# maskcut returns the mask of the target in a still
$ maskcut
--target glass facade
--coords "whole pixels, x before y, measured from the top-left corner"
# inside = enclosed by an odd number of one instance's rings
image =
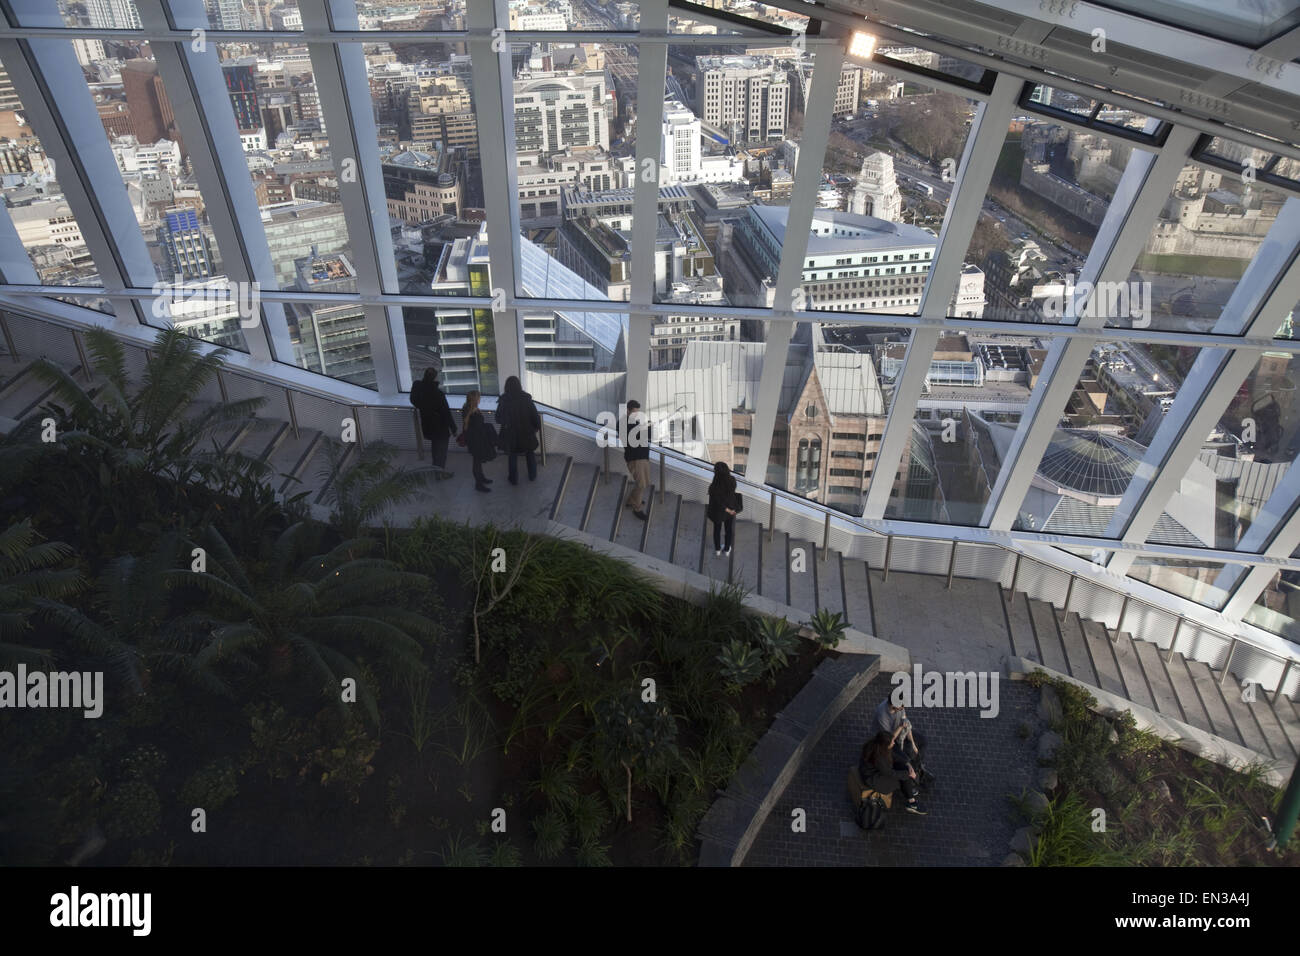
[[[59,4],[60,36],[25,37],[15,21],[0,66],[0,273],[13,296],[38,294],[102,313],[135,298],[137,317],[309,373],[373,390],[378,403],[403,404],[402,385],[435,365],[448,392],[497,394],[516,369],[539,404],[591,422],[636,396],[668,446],[850,516],[898,523],[932,535],[1016,532],[1123,541],[1161,551],[1123,569],[1127,578],[1290,635],[1291,568],[1247,594],[1238,590],[1295,510],[1286,478],[1300,452],[1293,320],[1300,241],[1300,148],[1241,125],[1184,115],[1154,87],[1119,73],[1108,90],[1034,67],[1035,82],[1000,82],[971,47],[971,63],[931,49],[922,32],[908,45],[846,33],[768,4],[728,0],[669,10],[666,22],[638,37],[645,11],[623,0],[331,2],[329,23],[358,23],[366,39],[330,40],[295,3],[191,2],[173,22],[203,16],[213,34],[200,51],[188,29],[147,28],[131,0]],[[149,280],[205,289],[249,275],[264,292],[260,322],[198,296],[159,314]],[[1253,44],[1291,27],[1291,19],[1204,12],[1191,29]],[[53,162],[106,146],[118,167],[108,173]],[[1175,458],[1182,476],[1152,517],[1152,481]],[[23,45],[39,41],[82,70],[71,82]],[[664,66],[664,100],[639,102],[642,71]],[[632,257],[633,231],[654,238],[653,254]],[[1083,277],[1102,273],[1109,284],[1083,299]],[[637,206],[657,217],[654,230],[633,220]],[[1160,4],[1170,19],[1193,5]]]

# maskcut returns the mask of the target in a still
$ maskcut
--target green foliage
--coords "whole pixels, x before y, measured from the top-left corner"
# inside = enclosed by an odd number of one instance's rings
[[[322,482],[328,482],[323,500],[331,509],[330,521],[347,538],[361,537],[379,519],[389,513],[392,508],[409,501],[428,485],[432,473],[427,471],[408,471],[393,464],[399,450],[382,442],[368,443],[358,451],[354,445],[331,440],[326,443],[327,456],[320,475]]]
[[[570,810],[578,801],[578,775],[558,759],[543,763],[539,779],[530,786],[532,790],[543,795],[552,809]]]
[[[161,806],[157,791],[142,779],[131,779],[112,787],[107,794],[104,810],[104,832],[111,839],[129,839],[146,837],[159,829]]]
[[[729,692],[738,693],[740,689],[759,679],[767,668],[760,650],[738,639],[731,639],[717,654],[722,676],[727,682]]]
[[[757,618],[757,624],[754,630],[754,639],[765,662],[765,671],[769,674],[774,674],[785,668],[793,657],[797,655],[799,647],[799,638],[797,630],[784,618],[764,617]]]
[[[289,653],[297,665],[316,677],[323,695],[345,711],[340,690],[342,677],[357,678],[358,697],[373,722],[379,722],[374,688],[350,653],[360,645],[376,651],[387,672],[420,671],[422,646],[438,633],[435,623],[414,609],[428,586],[427,579],[382,559],[366,557],[374,545],[363,539],[350,539],[324,551],[324,528],[307,522],[294,524],[272,539],[264,540],[258,560],[241,559],[214,526],[208,528],[202,540],[207,552],[206,572],[176,571],[165,576],[174,585],[195,587],[209,597],[209,611],[191,616],[186,622],[207,635],[196,662],[213,673],[222,665],[257,670],[254,652]]]
[[[25,639],[32,630],[31,618],[36,609],[36,599],[58,603],[58,607],[81,591],[85,583],[79,570],[64,566],[73,555],[73,548],[61,542],[46,542],[35,530],[30,519],[11,524],[0,533],[0,662],[8,666],[21,662],[39,666],[50,660],[51,649],[31,647],[13,642]]]
[[[1112,846],[1107,834],[1092,832],[1092,812],[1077,793],[1067,793],[1050,801],[1047,811],[1040,821],[1041,832],[1026,861],[1031,866],[1113,866],[1132,865],[1134,860]]]
[[[544,861],[554,860],[563,852],[568,843],[569,829],[563,814],[553,809],[546,811],[531,822],[536,836],[534,849],[540,859]]]
[[[518,848],[512,843],[508,841],[501,841],[496,844],[492,851],[489,863],[494,867],[522,867],[522,856]]]
[[[576,849],[575,854],[578,865],[585,867],[607,867],[612,865],[608,852],[608,847],[600,844],[595,840],[580,842]]]
[[[238,773],[233,763],[228,759],[220,759],[208,763],[188,777],[180,791],[179,797],[183,805],[188,808],[200,807],[210,812],[221,807],[238,794]]]
[[[155,785],[167,762],[166,755],[158,748],[151,744],[144,744],[134,749],[120,760],[119,771],[126,779],[136,779]]]
[[[813,615],[806,625],[812,630],[815,640],[823,647],[827,649],[834,649],[843,638],[847,625],[845,618],[841,612],[833,612],[826,608],[822,608]]]
[[[572,822],[574,835],[579,844],[596,843],[610,821],[606,803],[596,794],[583,794],[576,799],[570,808],[570,818]]]
[[[485,859],[483,851],[478,842],[465,836],[459,831],[455,835],[449,838],[443,848],[438,854],[443,866],[450,867],[480,867],[484,865]]]

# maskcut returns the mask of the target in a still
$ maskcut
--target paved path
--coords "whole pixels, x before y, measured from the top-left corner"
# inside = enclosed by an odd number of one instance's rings
[[[1040,722],[1036,714],[1038,693],[1023,682],[999,681],[1000,712],[996,718],[981,718],[977,709],[908,709],[915,726],[930,739],[927,764],[939,779],[922,797],[928,816],[918,817],[895,808],[887,814],[885,828],[864,833],[853,823],[846,787],[846,776],[867,737],[875,707],[891,690],[889,674],[881,674],[864,690],[823,737],[772,812],[745,862],[745,866],[966,866],[999,865],[1008,852],[1010,837],[1021,824],[1007,796],[1033,787],[1038,768],[1034,748]],[[807,812],[807,832],[793,833],[791,811],[798,806]],[[1035,731],[1027,739],[1020,736],[1020,726],[1027,723]]]

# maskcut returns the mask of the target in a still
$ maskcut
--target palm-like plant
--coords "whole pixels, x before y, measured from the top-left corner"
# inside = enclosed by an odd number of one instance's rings
[[[717,656],[723,678],[727,681],[728,689],[733,693],[761,678],[766,666],[761,653],[758,649],[740,640],[733,639],[722,646]]]
[[[300,521],[263,544],[260,560],[246,567],[213,525],[207,528],[202,541],[207,551],[207,571],[178,571],[169,576],[174,583],[196,585],[212,599],[213,611],[193,618],[209,627],[209,638],[197,660],[209,666],[225,659],[250,664],[252,652],[263,649],[290,655],[319,678],[326,693],[339,703],[342,677],[356,677],[359,697],[373,722],[379,722],[374,692],[345,650],[358,643],[374,648],[391,670],[422,670],[422,643],[434,638],[438,625],[423,615],[407,609],[409,598],[427,587],[426,577],[403,571],[388,560],[365,557],[375,543],[362,539],[346,540],[322,554],[324,527]]]
[[[160,331],[153,350],[153,358],[137,387],[129,381],[124,346],[108,330],[92,329],[84,334],[97,385],[82,384],[66,370],[46,360],[35,362],[32,373],[55,389],[43,412],[24,421],[5,444],[22,449],[18,460],[25,476],[38,467],[49,498],[74,503],[82,535],[89,541],[95,529],[102,529],[105,513],[111,515],[115,537],[130,533],[143,517],[168,512],[159,496],[169,492],[174,511],[195,481],[212,481],[246,456],[221,454],[207,443],[221,426],[251,417],[264,400],[257,398],[218,403],[189,418],[184,413],[223,367],[225,350],[204,353],[196,340],[174,329]],[[41,442],[41,419],[54,419],[57,441]],[[123,495],[120,488],[147,486],[148,493]]]
[[[321,467],[321,481],[329,481],[323,500],[332,507],[331,522],[340,529],[345,539],[363,536],[369,526],[394,506],[408,501],[429,482],[431,472],[405,470],[393,464],[398,449],[383,443],[365,445],[349,465],[343,467],[349,448],[341,442],[329,441],[327,445],[327,463]]]
[[[847,627],[847,623],[842,613],[831,611],[827,608],[822,608],[811,617],[807,625],[813,632],[814,637],[823,648],[834,649],[843,638]]]
[[[762,617],[758,621],[754,636],[757,644],[766,662],[766,669],[769,674],[774,674],[785,667],[798,650],[798,633],[785,618]]]
[[[92,663],[110,669],[137,694],[147,691],[154,670],[175,672],[216,689],[198,665],[197,656],[200,646],[171,615],[171,599],[165,583],[168,573],[176,573],[181,540],[174,533],[163,536],[152,550],[142,555],[125,555],[108,562],[96,579],[87,610],[71,607],[57,600],[36,597],[35,604],[41,617],[69,636],[73,645]]]
[[[31,617],[36,608],[36,599],[59,602],[71,597],[83,589],[85,581],[78,570],[61,566],[74,552],[66,543],[43,541],[29,519],[10,525],[0,533],[0,662],[41,662],[49,659],[52,651],[13,643],[31,629]]]

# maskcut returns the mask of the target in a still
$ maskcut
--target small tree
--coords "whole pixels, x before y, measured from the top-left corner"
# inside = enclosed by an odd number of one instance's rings
[[[628,821],[633,820],[631,799],[634,768],[644,777],[662,770],[671,761],[679,759],[676,743],[676,722],[666,705],[643,701],[638,686],[616,691],[597,703],[594,710],[596,725],[594,740],[595,757],[599,765],[608,769],[620,764],[626,772],[626,804]]]
[[[512,552],[506,548],[504,534],[494,527],[489,526],[472,535],[470,567],[475,589],[472,617],[476,665],[481,661],[480,620],[489,614],[510,595],[533,556],[543,544],[544,539],[537,535],[520,534],[520,545]]]

